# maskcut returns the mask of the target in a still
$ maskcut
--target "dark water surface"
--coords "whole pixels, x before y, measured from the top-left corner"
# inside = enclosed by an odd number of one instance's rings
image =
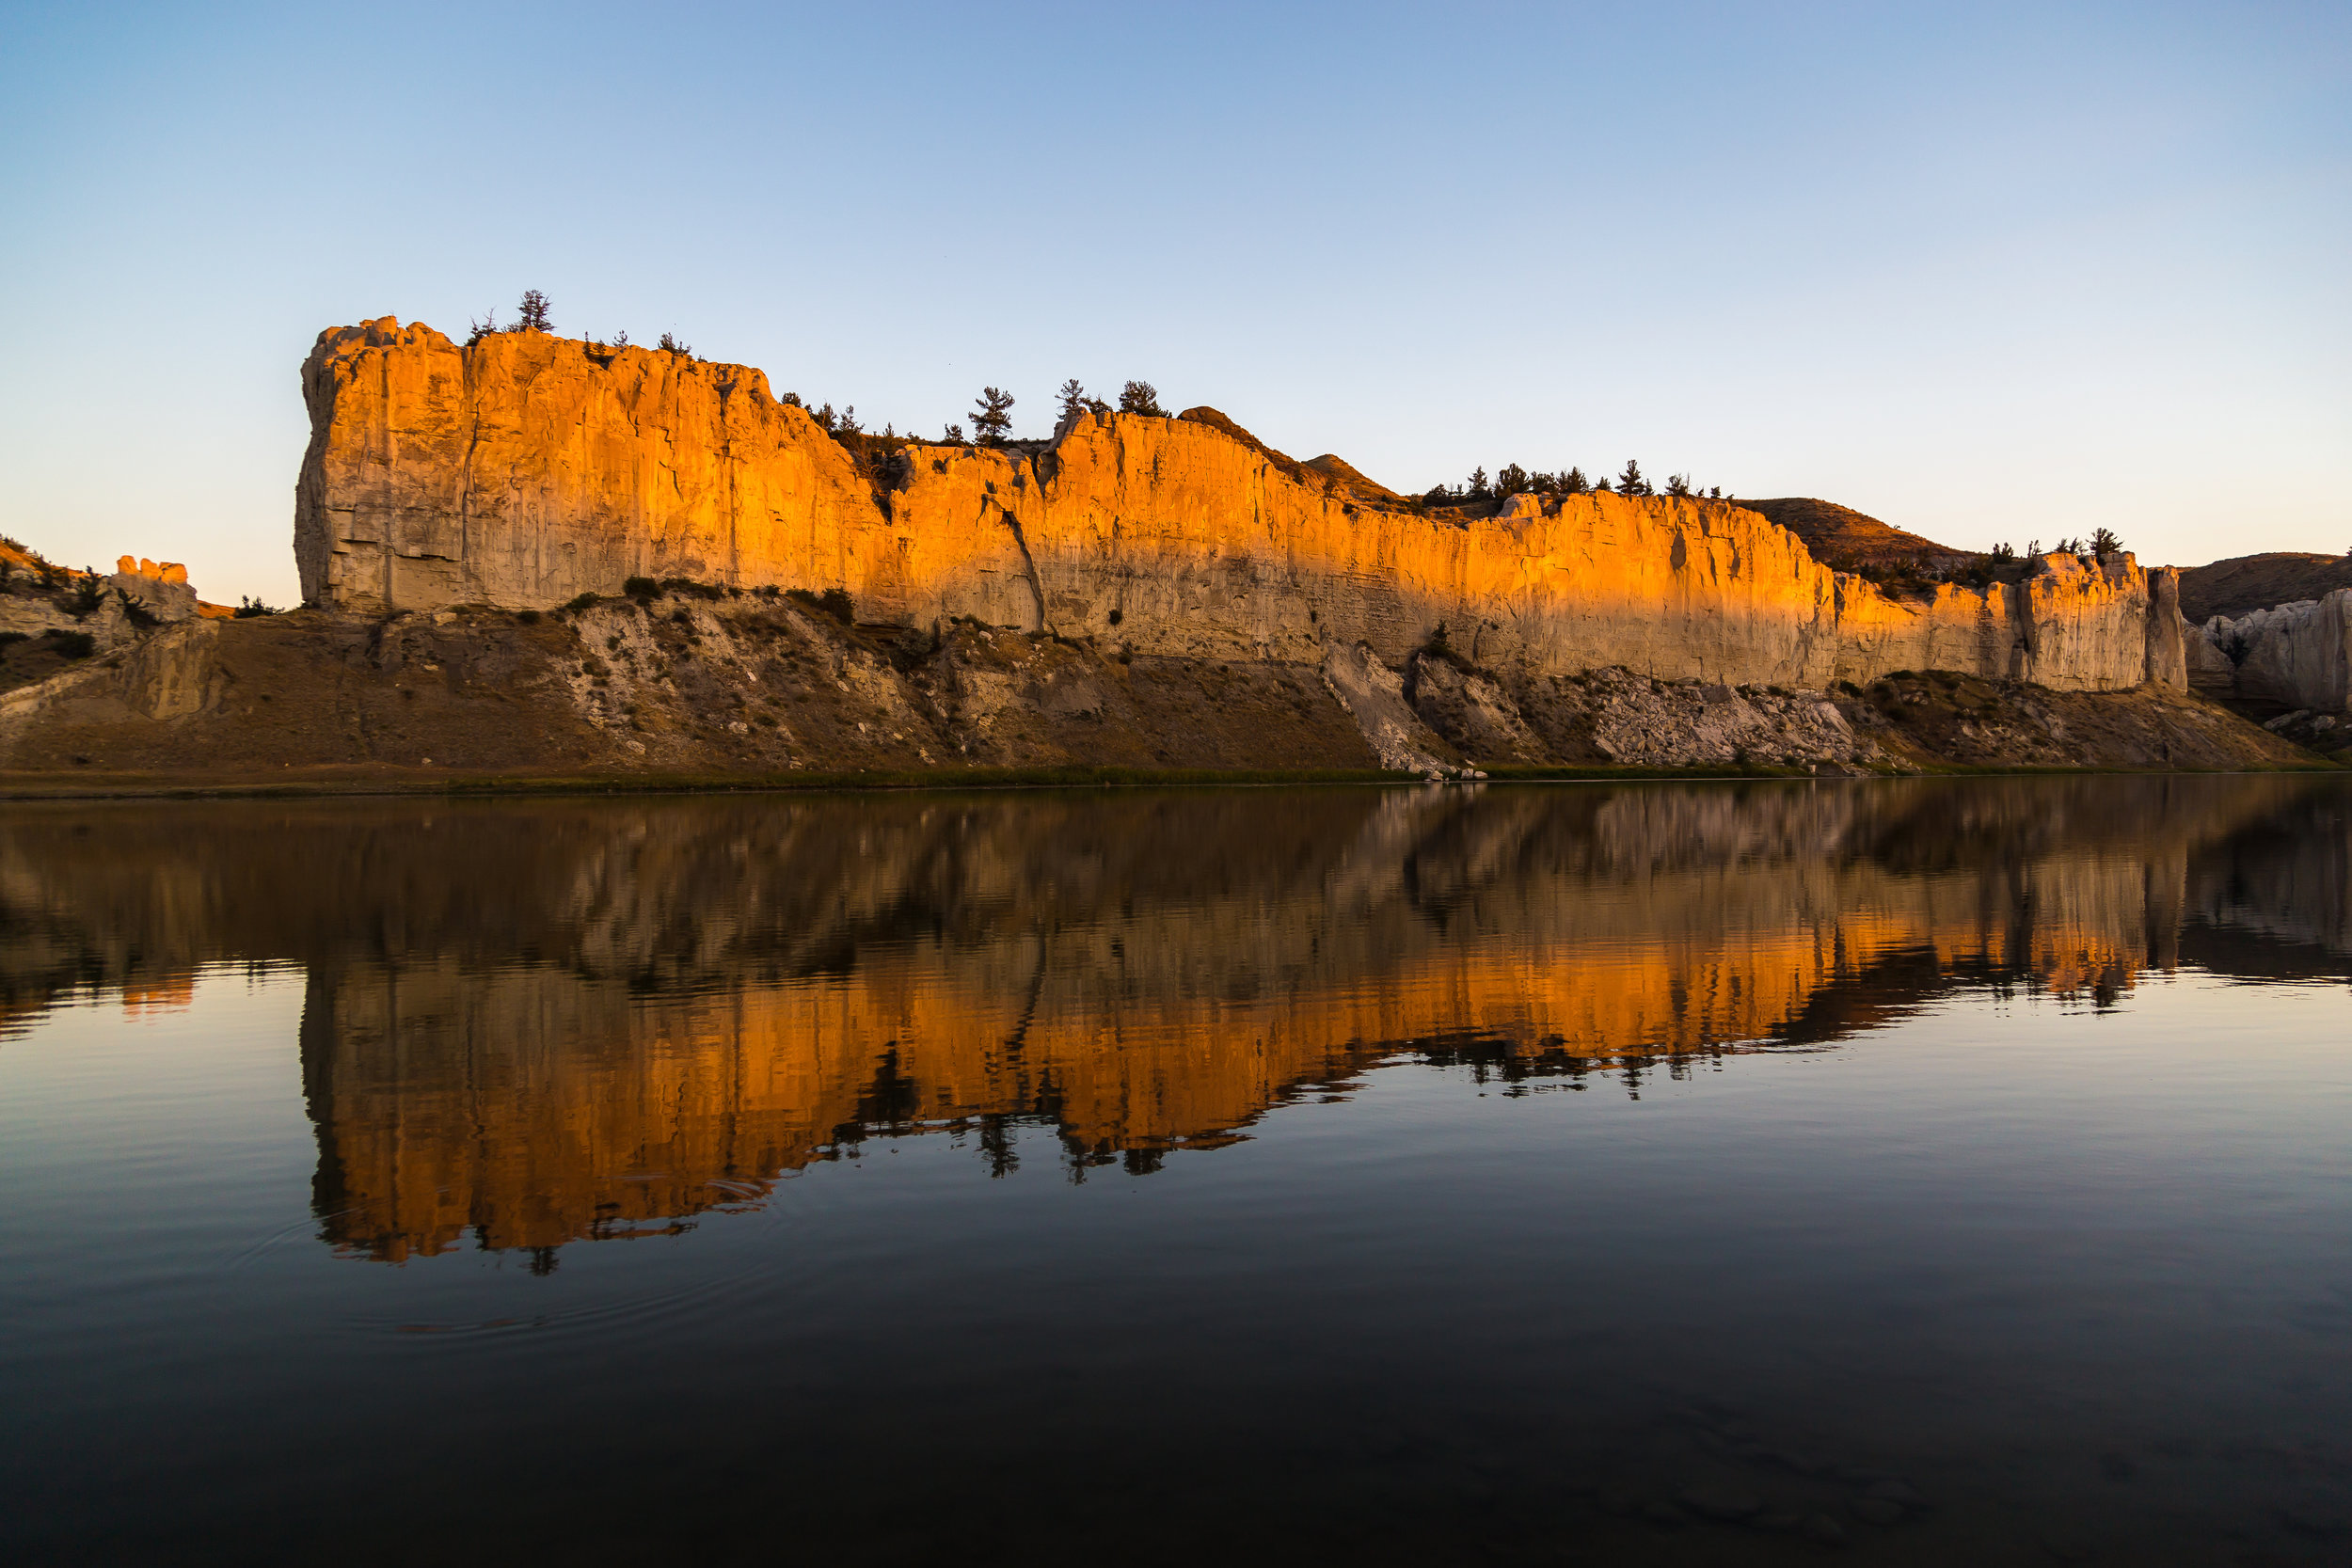
[[[2352,794],[2339,779],[2231,778],[442,802],[356,801],[7,808],[0,845],[0,1553],[14,1560],[927,1561],[946,1559],[1686,1562],[2352,1562]]]

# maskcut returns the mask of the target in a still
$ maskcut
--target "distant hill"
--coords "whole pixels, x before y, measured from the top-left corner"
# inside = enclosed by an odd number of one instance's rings
[[[1885,567],[1917,562],[1931,569],[1955,566],[1976,559],[1978,552],[1956,549],[1892,526],[1847,507],[1814,498],[1782,498],[1767,499],[1740,499],[1738,504],[1759,514],[1804,539],[1814,557],[1822,563],[1848,570],[1867,566]]]
[[[2235,618],[2255,610],[2299,600],[2316,599],[2337,589],[2352,587],[2352,557],[2294,552],[2270,552],[2219,561],[2181,571],[2181,606],[2184,618],[2200,625],[2217,614]]]
[[[1358,499],[1391,504],[1404,502],[1407,498],[1370,479],[1336,454],[1326,453],[1307,461],[1306,467],[1327,475]]]

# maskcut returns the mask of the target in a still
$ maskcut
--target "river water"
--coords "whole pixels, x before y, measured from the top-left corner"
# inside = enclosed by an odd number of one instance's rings
[[[12,1560],[932,1561],[950,1555],[1448,1562],[2345,1562],[2352,1551],[2352,791],[2339,779],[2259,777],[1826,783],[10,806],[0,824],[0,1549]]]

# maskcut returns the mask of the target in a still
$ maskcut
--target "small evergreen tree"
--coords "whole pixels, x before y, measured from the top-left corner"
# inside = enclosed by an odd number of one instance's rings
[[[532,289],[524,292],[518,306],[517,320],[510,331],[552,333],[549,301],[540,290]]]
[[[2090,550],[2095,556],[2103,558],[2122,550],[2122,543],[2120,537],[2105,526],[2095,529],[2090,543]]]
[[[1654,493],[1647,480],[1643,476],[1636,461],[1629,459],[1617,481],[1617,489],[1620,494],[1629,497],[1646,497]]]
[[[1613,493],[1612,481],[1605,476],[1593,484],[1592,489],[1595,494],[1607,494]]]
[[[1433,486],[1423,499],[1428,505],[1444,505],[1452,499],[1449,490],[1442,483]]]
[[[622,349],[629,346],[629,338],[627,330],[620,330],[615,333],[612,340],[612,346],[616,349]]]
[[[1066,380],[1057,392],[1063,421],[1073,420],[1079,413],[1089,410],[1089,401],[1078,378],[1073,377]]]
[[[666,331],[660,337],[658,347],[662,352],[675,354],[691,358],[692,351],[689,345],[675,337],[672,332]]]
[[[951,421],[946,424],[943,438],[946,443],[960,446],[964,444],[965,439],[961,424]]]
[[[1593,487],[1579,467],[1572,466],[1560,479],[1561,491],[1565,495],[1576,496],[1589,493]]]
[[[467,346],[475,346],[485,337],[501,331],[495,322],[495,309],[491,309],[483,320],[469,321],[469,335]]]
[[[1166,418],[1166,411],[1158,404],[1156,389],[1150,382],[1131,380],[1124,384],[1119,402],[1119,412]]]
[[[1670,497],[1687,499],[1692,497],[1693,493],[1684,474],[1669,475],[1665,493]]]
[[[1990,553],[1991,559],[1996,562],[2008,562],[2016,560],[2016,550],[2009,542],[1998,542],[1993,547]]]
[[[988,386],[976,403],[973,422],[977,438],[983,445],[999,448],[1007,442],[1010,426],[1009,410],[1016,401],[1011,393]]]
[[[1531,489],[1530,478],[1526,470],[1519,465],[1513,463],[1507,465],[1496,477],[1494,486],[1497,496],[1506,498],[1524,493]]]
[[[1488,477],[1482,465],[1477,467],[1468,481],[1467,498],[1473,500],[1482,500],[1489,498],[1490,494]]]
[[[817,423],[830,434],[834,431],[836,424],[836,417],[832,406],[828,401],[812,416]]]
[[[846,405],[838,417],[834,433],[839,437],[852,437],[863,434],[863,426],[856,417],[853,404]]]

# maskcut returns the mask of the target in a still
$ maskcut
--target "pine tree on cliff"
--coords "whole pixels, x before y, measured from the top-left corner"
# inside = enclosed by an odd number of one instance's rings
[[[2090,539],[2090,549],[2094,556],[2103,558],[2122,550],[2122,540],[2113,531],[2104,526],[2095,530]]]
[[[1629,459],[1616,483],[1617,493],[1629,497],[1645,497],[1654,494],[1651,486],[1642,474],[1637,462]]]
[[[1665,493],[1671,497],[1689,499],[1693,493],[1687,480],[1687,475],[1674,474],[1669,477]]]
[[[1066,380],[1057,392],[1062,421],[1069,421],[1089,408],[1089,403],[1084,388],[1077,378],[1073,377]]]
[[[1572,496],[1590,493],[1592,485],[1579,466],[1572,466],[1559,480],[1561,494]]]
[[[1488,499],[1491,493],[1487,474],[1482,465],[1476,467],[1469,480],[1466,494],[1468,499],[1482,500]]]
[[[1118,407],[1120,412],[1166,418],[1166,411],[1158,404],[1156,389],[1150,382],[1131,380],[1124,384]]]
[[[1531,487],[1529,475],[1522,466],[1513,463],[1508,465],[1497,475],[1494,486],[1497,496],[1507,498],[1527,492]]]
[[[554,330],[551,323],[549,301],[540,290],[531,289],[524,292],[518,307],[516,323],[508,330],[550,333]]]
[[[1010,427],[1009,410],[1015,404],[1014,395],[993,387],[987,387],[976,402],[973,422],[977,438],[984,446],[1000,447],[1006,444]]]

